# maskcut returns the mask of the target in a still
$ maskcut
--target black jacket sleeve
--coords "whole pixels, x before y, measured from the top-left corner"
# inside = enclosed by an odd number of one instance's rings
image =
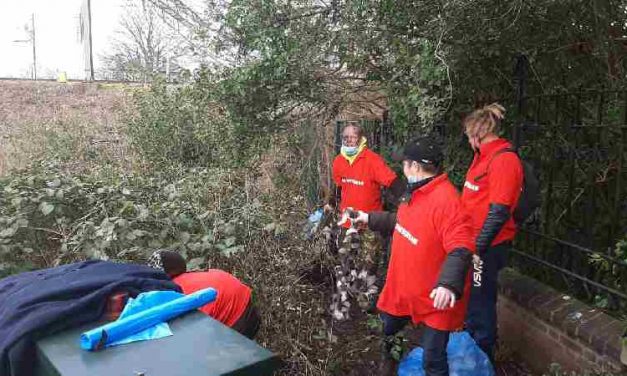
[[[448,254],[446,259],[440,271],[440,275],[438,281],[437,286],[446,287],[455,293],[457,299],[459,300],[463,293],[466,279],[472,258],[472,254],[467,248],[457,248]]]
[[[407,184],[405,183],[403,179],[397,177],[390,186],[387,190],[387,198],[393,205],[397,206],[401,198],[405,192],[407,188]]]
[[[510,217],[510,208],[506,205],[490,203],[488,215],[476,240],[476,248],[477,254],[481,257],[489,247],[492,242],[499,232],[500,232],[504,225]]]
[[[390,235],[394,230],[396,223],[396,213],[384,212],[369,212],[368,226],[371,230],[379,232],[383,235]]]

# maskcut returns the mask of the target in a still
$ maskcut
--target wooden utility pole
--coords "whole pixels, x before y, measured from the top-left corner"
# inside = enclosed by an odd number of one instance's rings
[[[36,49],[35,28],[35,22],[34,13],[32,13],[31,18],[31,39],[32,43],[33,61],[33,76],[36,81],[37,79],[37,71],[36,64],[37,66],[36,57]]]
[[[92,28],[91,5],[91,0],[87,0],[88,22],[88,27],[89,49],[89,53],[90,75],[90,80],[94,82],[94,73],[93,58],[92,35]]]

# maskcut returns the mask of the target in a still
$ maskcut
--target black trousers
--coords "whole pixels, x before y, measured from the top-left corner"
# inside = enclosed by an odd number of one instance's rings
[[[450,331],[442,331],[425,325],[420,342],[424,351],[423,362],[423,366],[426,376],[449,376],[447,349]],[[406,316],[403,317],[395,316],[382,312],[380,316],[384,325],[383,331],[386,336],[392,336],[402,329],[410,321],[410,317]]]
[[[468,331],[472,336],[477,344],[488,356],[492,363],[494,363],[494,347],[497,341],[497,325],[498,321],[497,316],[498,276],[500,270],[506,265],[509,252],[511,246],[511,242],[505,242],[489,248],[482,257],[483,265],[482,271],[475,269],[474,273],[479,275],[473,277],[471,292],[466,319],[466,327]]]
[[[251,339],[253,339],[257,333],[260,327],[261,323],[261,319],[256,308],[251,299],[248,304],[245,310],[242,314],[240,318],[235,322],[232,328],[245,336]]]

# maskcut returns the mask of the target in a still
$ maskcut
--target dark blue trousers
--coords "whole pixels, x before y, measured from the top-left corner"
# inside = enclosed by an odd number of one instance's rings
[[[466,319],[466,328],[480,348],[485,352],[494,364],[494,349],[497,339],[497,312],[496,307],[498,292],[498,273],[507,264],[507,259],[511,245],[510,241],[492,247],[488,249],[482,258],[483,264],[480,270],[473,266],[473,273],[471,293]]]
[[[443,331],[435,329],[425,325],[421,340],[421,345],[424,351],[423,362],[423,366],[426,376],[449,376],[448,363],[446,350],[449,339],[449,331]],[[384,325],[383,331],[386,336],[392,336],[402,329],[410,320],[409,316],[401,317],[395,316],[384,313],[380,315]]]

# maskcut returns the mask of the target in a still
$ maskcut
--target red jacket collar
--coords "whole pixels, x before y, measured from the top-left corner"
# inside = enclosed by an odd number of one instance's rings
[[[499,150],[507,147],[511,147],[511,144],[505,139],[501,138],[497,138],[497,139],[481,145],[479,151],[480,156],[488,156],[494,153]]]
[[[360,159],[365,157],[366,154],[369,153],[369,148],[366,146],[357,156],[355,159],[355,162]]]
[[[425,185],[415,190],[412,195],[412,198],[416,196],[419,192],[423,194],[427,194],[431,192],[438,186],[444,182],[447,181],[448,177],[446,173],[443,173],[438,176],[437,176],[431,181]]]

